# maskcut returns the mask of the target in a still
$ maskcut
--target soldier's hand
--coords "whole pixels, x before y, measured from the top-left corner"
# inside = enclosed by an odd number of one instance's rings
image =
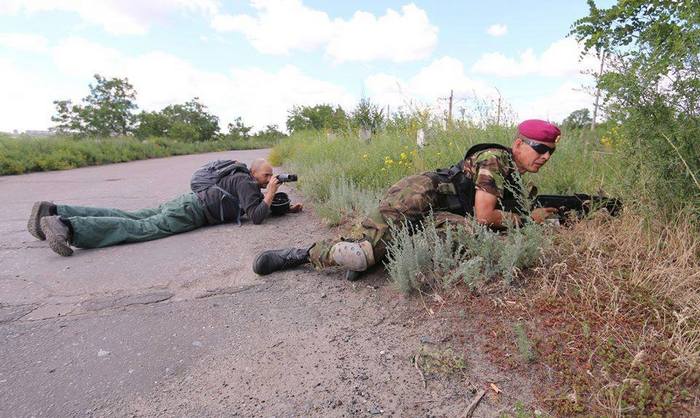
[[[295,203],[297,204],[292,205],[289,210],[290,213],[297,213],[302,211],[303,209],[303,204],[301,203]]]
[[[558,212],[558,208],[535,208],[531,214],[532,220],[536,223],[540,224],[544,222],[544,220],[550,217]]]

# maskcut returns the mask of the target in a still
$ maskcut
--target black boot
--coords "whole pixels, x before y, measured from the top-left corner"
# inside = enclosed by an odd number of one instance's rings
[[[309,262],[309,248],[286,248],[277,250],[268,250],[261,253],[255,258],[253,265],[253,271],[259,275],[266,275],[276,271],[290,269]]]

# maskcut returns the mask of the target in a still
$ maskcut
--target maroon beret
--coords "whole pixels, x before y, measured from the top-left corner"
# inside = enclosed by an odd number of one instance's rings
[[[559,128],[553,124],[543,120],[535,119],[522,121],[518,127],[518,131],[519,135],[527,139],[548,143],[555,143],[559,140],[561,133]]]

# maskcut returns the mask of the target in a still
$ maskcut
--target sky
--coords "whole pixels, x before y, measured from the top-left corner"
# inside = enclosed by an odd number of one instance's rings
[[[591,77],[585,73],[598,70],[598,60],[590,56],[580,59],[581,46],[567,34],[573,21],[588,14],[585,0],[397,1],[239,0],[0,0],[0,131],[45,130],[52,125],[50,118],[55,112],[54,100],[72,99],[75,104],[88,94],[94,74],[128,79],[137,92],[138,109],[152,111],[198,97],[219,120],[222,128],[238,117],[258,130],[275,123],[283,129],[288,110],[296,105],[335,104],[351,110],[362,97],[392,111],[429,105],[436,113],[443,112],[453,89],[455,115],[477,102],[494,103],[499,99],[512,108],[517,119],[540,118],[559,122],[575,109],[592,108]],[[596,0],[598,6],[609,6],[612,0]]]

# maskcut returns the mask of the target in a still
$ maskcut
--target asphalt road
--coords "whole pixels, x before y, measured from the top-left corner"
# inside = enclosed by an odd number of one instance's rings
[[[305,267],[260,278],[251,272],[252,259],[261,249],[307,244],[329,233],[308,205],[303,213],[268,219],[263,225],[218,225],[155,241],[90,250],[76,250],[72,257],[60,257],[26,231],[26,221],[34,200],[51,200],[62,203],[135,209],[154,206],[188,190],[190,173],[205,162],[220,158],[233,158],[247,162],[267,155],[267,149],[175,157],[63,171],[0,177],[0,349],[0,417],[61,416],[396,416],[455,415],[469,403],[468,387],[453,380],[427,376],[428,386],[409,360],[424,343],[445,342],[452,338],[438,318],[428,318],[420,305],[399,295],[388,285],[381,270],[359,282],[347,283],[338,271],[319,273]],[[473,373],[495,379],[499,374],[475,353],[470,359]],[[498,414],[487,398],[477,416]]]

